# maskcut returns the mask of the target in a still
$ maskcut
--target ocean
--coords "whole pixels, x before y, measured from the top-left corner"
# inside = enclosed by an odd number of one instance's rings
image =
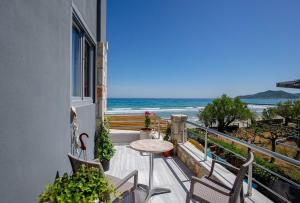
[[[138,114],[143,113],[147,111],[155,113],[163,118],[169,118],[173,114],[182,114],[187,115],[189,120],[194,121],[198,121],[197,113],[213,100],[208,98],[198,99],[187,99],[183,98],[173,99],[145,98],[109,98],[107,102],[107,114]],[[280,102],[286,101],[288,99],[242,99],[243,102],[247,103],[249,108],[253,111],[259,114],[266,108],[273,106]]]

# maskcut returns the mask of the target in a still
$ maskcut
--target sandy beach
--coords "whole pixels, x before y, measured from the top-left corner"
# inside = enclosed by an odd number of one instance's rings
[[[144,114],[129,114],[125,115],[107,115],[107,117],[110,129],[129,130],[139,130],[144,127],[144,118],[145,120]],[[155,130],[159,130],[158,129],[162,132],[164,132],[168,124],[168,121],[164,119],[160,118],[160,117],[153,113],[150,117],[151,119],[151,128]]]

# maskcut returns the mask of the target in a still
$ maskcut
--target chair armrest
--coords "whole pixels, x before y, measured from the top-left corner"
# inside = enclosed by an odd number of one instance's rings
[[[224,166],[236,171],[236,172],[239,171],[239,168],[233,166],[221,161],[213,159],[212,162],[212,164],[210,172],[208,176],[208,177],[212,177],[211,176],[213,173],[214,168],[215,164],[216,163],[217,163]]]
[[[94,159],[91,161],[99,163],[100,162],[99,158],[95,158],[97,159]]]
[[[122,185],[123,185],[129,180],[133,177],[134,177],[134,189],[133,187],[134,191],[137,187],[138,177],[138,172],[139,171],[135,170],[129,174],[124,178],[116,185],[116,189],[120,188]]]
[[[191,189],[192,189],[194,189],[194,184],[197,182],[201,184],[206,186],[207,187],[211,188],[213,190],[225,195],[229,195],[229,193],[227,193],[212,186],[204,182],[199,178],[193,176],[191,179]],[[191,191],[193,195],[193,191],[191,190]]]

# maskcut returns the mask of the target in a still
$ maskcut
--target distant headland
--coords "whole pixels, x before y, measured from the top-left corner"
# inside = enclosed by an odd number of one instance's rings
[[[300,99],[300,93],[294,93],[296,94],[286,92],[281,90],[277,91],[269,90],[268,91],[260,92],[255,94],[247,95],[238,96],[239,98],[244,99]]]

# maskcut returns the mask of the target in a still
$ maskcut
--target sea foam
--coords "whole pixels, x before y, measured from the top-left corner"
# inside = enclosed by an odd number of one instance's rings
[[[180,112],[199,112],[197,111],[202,110],[206,107],[202,106],[199,106],[201,107],[191,107],[165,108],[155,107],[135,108],[116,108],[108,109],[107,113],[110,114],[135,114],[144,113],[145,111],[149,111],[154,113],[165,112],[175,112],[173,113]],[[251,104],[247,105],[249,109],[255,112],[260,113],[265,109],[267,108],[274,107],[271,105],[258,105]]]

